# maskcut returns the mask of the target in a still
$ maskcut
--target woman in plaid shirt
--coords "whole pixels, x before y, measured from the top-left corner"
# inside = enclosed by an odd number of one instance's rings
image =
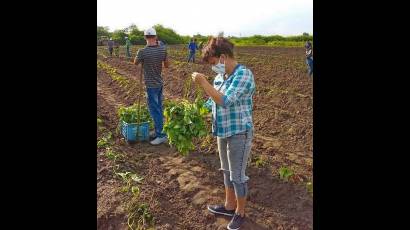
[[[213,136],[217,136],[217,141],[221,165],[220,169],[223,173],[224,179],[226,200],[224,205],[209,205],[208,210],[213,213],[225,215],[233,217],[227,229],[239,229],[245,218],[245,211],[246,197],[248,192],[247,181],[250,179],[245,174],[248,158],[250,153],[253,136],[252,107],[253,106],[252,97],[255,91],[255,84],[253,75],[250,69],[240,64],[235,60],[233,52],[233,44],[225,38],[221,37],[210,38],[207,45],[203,48],[202,53],[203,61],[211,65],[213,70],[217,73],[212,86],[206,79],[206,75],[196,72],[192,74],[193,81],[200,85],[210,97],[206,104],[208,108],[212,111],[213,120],[212,125]]]

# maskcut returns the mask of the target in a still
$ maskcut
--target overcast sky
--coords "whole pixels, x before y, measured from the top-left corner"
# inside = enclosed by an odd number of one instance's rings
[[[270,35],[274,34],[283,35],[299,35],[305,32],[313,35],[313,0],[223,0],[209,0],[199,1],[177,0],[173,1],[169,0],[97,0],[97,26],[108,26],[111,31],[124,28],[134,23],[141,31],[156,24],[161,24],[166,27],[174,29],[178,34],[185,35],[193,35],[199,33],[203,35],[216,35],[219,31],[224,31],[225,36],[248,36],[257,34],[262,35]]]

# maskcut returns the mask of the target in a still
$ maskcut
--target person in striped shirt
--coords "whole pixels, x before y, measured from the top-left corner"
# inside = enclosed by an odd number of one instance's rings
[[[144,72],[144,82],[146,86],[147,98],[147,102],[150,114],[154,121],[155,133],[155,139],[150,142],[153,145],[157,145],[167,141],[167,137],[165,133],[162,132],[163,128],[163,108],[162,104],[163,96],[163,88],[162,69],[163,63],[165,68],[169,68],[169,63],[166,50],[164,46],[159,46],[156,39],[156,31],[152,27],[143,32],[147,45],[143,48],[138,50],[137,55],[134,60],[135,65],[141,64]]]
[[[213,82],[213,87],[206,79],[207,77],[203,74],[195,72],[192,75],[193,81],[202,87],[206,93],[210,98],[205,104],[212,112],[212,127],[213,135],[217,137],[217,141],[221,166],[220,170],[223,172],[226,198],[224,205],[209,205],[208,209],[211,213],[232,216],[228,229],[239,229],[244,221],[246,198],[248,191],[247,183],[249,179],[245,174],[247,163],[250,153],[254,130],[253,126],[252,113],[253,102],[252,98],[255,92],[255,86],[254,77],[252,71],[245,66],[240,64],[235,60],[233,52],[234,45],[228,39],[221,37],[211,37],[207,44],[202,51],[202,58],[204,62],[212,65],[212,69],[217,75]]]

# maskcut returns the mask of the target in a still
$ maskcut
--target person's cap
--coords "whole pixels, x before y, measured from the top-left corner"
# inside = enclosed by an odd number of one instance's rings
[[[144,36],[149,35],[156,35],[156,33],[155,29],[151,28],[148,29],[144,31]]]

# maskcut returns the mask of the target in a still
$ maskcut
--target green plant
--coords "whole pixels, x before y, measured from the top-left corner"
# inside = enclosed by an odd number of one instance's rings
[[[137,186],[132,186],[131,189],[131,191],[134,196],[138,196],[140,192],[139,187]]]
[[[130,123],[145,122],[150,122],[150,124],[154,122],[153,121],[146,106],[145,105],[141,105],[140,111],[138,111],[138,107],[135,103],[134,105],[128,107],[122,106],[118,109],[118,114],[120,122],[125,121],[123,122]]]
[[[104,130],[103,124],[104,124],[103,120],[102,119],[97,117],[97,126],[98,130]]]
[[[288,181],[289,177],[293,175],[294,174],[293,171],[285,166],[283,166],[279,169],[279,173],[280,179],[281,179],[285,181]]]
[[[131,180],[135,181],[133,182],[141,183],[143,179],[144,178],[137,176],[139,175],[133,174],[130,175]]]
[[[109,148],[106,148],[105,155],[108,159],[115,161],[122,156],[121,155],[121,154],[114,152],[111,148],[107,147]]]
[[[312,194],[313,192],[313,183],[312,182],[308,182],[306,183],[306,187],[308,191],[308,192]]]
[[[97,68],[103,69],[107,74],[109,74],[112,79],[117,82],[123,87],[129,83],[130,79],[127,78],[117,73],[117,69],[111,66],[106,63],[99,60],[97,60]]]
[[[117,171],[121,165],[117,164],[117,160],[122,158],[123,156],[122,154],[115,152],[109,147],[107,147],[105,152],[105,156],[110,160],[112,160],[114,165],[112,169],[114,174],[117,175]]]
[[[97,125],[99,126],[103,125],[103,120],[99,118],[97,118]]]
[[[111,142],[112,134],[113,133],[109,132],[108,133],[99,140],[98,139],[97,146],[99,148],[101,148],[109,146]]]
[[[186,100],[182,100],[177,102],[173,101],[168,102],[165,108],[164,112],[164,116],[166,120],[163,129],[167,135],[170,144],[176,147],[179,152],[183,155],[187,155],[189,151],[194,149],[193,138],[206,136],[208,132],[205,122],[206,120],[206,116],[208,113],[208,109],[204,105],[204,101],[201,99],[197,99],[194,103],[190,103],[190,102]]]
[[[260,156],[256,156],[255,159],[255,163],[256,167],[264,167],[267,163],[264,157]]]
[[[117,175],[121,177],[124,181],[128,181],[128,175],[132,172],[127,172],[129,171],[122,173],[117,173]]]
[[[124,192],[128,192],[131,188],[131,192],[135,195],[138,195],[139,193],[139,188],[136,186],[132,186],[132,182],[141,183],[143,179],[144,178],[140,177],[134,173],[127,171],[128,172],[118,173],[114,173],[117,175],[121,177],[122,179],[126,184],[126,185],[123,189]]]
[[[128,209],[128,218],[127,222],[130,229],[134,229],[138,230],[141,229],[145,229],[145,228],[153,225],[154,218],[153,217],[149,210],[148,205],[143,203],[141,204],[136,200],[134,200],[129,204]]]

